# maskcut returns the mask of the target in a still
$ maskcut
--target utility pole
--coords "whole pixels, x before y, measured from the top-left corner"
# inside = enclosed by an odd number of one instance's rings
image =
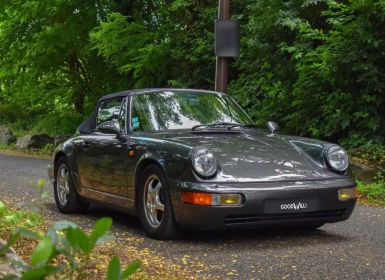
[[[223,57],[217,56],[216,65],[215,90],[221,92],[227,92],[228,76],[228,57]],[[221,20],[226,20],[230,19],[230,0],[219,0],[219,4],[218,19]]]

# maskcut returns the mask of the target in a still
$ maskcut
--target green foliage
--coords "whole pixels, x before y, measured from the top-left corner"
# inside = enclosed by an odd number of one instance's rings
[[[243,42],[244,52],[237,64],[243,72],[239,78],[231,84],[231,90],[241,102],[261,124],[270,119],[274,119],[280,122],[285,132],[339,141],[346,146],[353,147],[362,145],[369,139],[383,144],[385,133],[381,107],[384,102],[385,74],[384,58],[382,50],[385,46],[384,36],[385,14],[383,1],[306,1],[286,1],[272,0],[250,4],[249,8],[253,11],[246,25],[246,34]]]
[[[0,235],[9,232],[16,231],[20,227],[31,229],[35,229],[43,223],[43,218],[37,213],[29,211],[24,210],[20,210],[16,211],[9,209],[5,206],[4,202],[0,201]]]
[[[91,254],[98,245],[111,239],[113,237],[109,234],[112,224],[112,218],[101,218],[96,223],[94,228],[89,235],[72,222],[66,221],[60,221],[51,226],[43,236],[32,232],[24,228],[19,228],[15,233],[8,241],[7,245],[1,250],[0,255],[8,251],[11,246],[22,236],[39,240],[39,242],[31,257],[30,265],[16,264],[22,267],[24,272],[21,279],[25,280],[34,279],[41,279],[51,275],[55,275],[61,279],[82,279],[86,274],[87,265],[90,260]],[[108,274],[107,279],[126,279],[140,268],[141,264],[137,261],[128,265],[126,269],[122,270],[119,259],[115,256],[110,262],[108,269]],[[0,203],[0,214],[6,218],[6,209],[3,203]],[[51,261],[59,256],[61,260],[61,264],[54,266]],[[9,225],[4,223],[2,218],[1,223],[2,228],[9,230]]]
[[[53,252],[54,248],[52,242],[50,238],[46,236],[41,240],[31,256],[31,265],[34,266],[40,266],[48,262]]]
[[[385,179],[383,175],[379,172],[375,178],[374,177],[375,181],[372,183],[367,184],[359,181],[357,181],[357,189],[359,194],[361,198],[365,199],[370,202],[380,205],[385,206]]]
[[[382,144],[377,144],[372,141],[368,141],[367,143],[359,148],[348,151],[352,161],[375,167],[381,170],[385,171],[385,146]]]
[[[63,221],[54,224],[47,232],[45,237],[50,240],[53,247],[52,256],[42,265],[45,266],[49,265],[47,262],[58,255],[64,256],[68,261],[68,267],[65,267],[59,271],[64,275],[66,279],[82,278],[84,275],[86,267],[90,259],[91,254],[97,245],[109,240],[113,237],[107,235],[112,225],[112,222],[111,218],[103,218],[98,220],[91,234],[87,234],[75,224],[71,222]],[[45,242],[44,239],[39,242]]]
[[[134,274],[141,266],[141,263],[137,261],[132,263],[123,270],[122,270],[119,258],[115,257],[113,257],[109,264],[108,269],[107,276],[107,280],[121,280],[126,279],[130,276]]]
[[[1,218],[5,215],[6,209],[4,202],[0,201],[0,218]]]
[[[46,144],[40,151],[40,153],[48,155],[51,155],[53,151],[53,145],[51,144]]]
[[[160,0],[106,1],[29,0],[25,1],[0,1],[0,30],[0,121],[5,122],[16,131],[30,130],[52,134],[70,134],[89,113],[100,96],[114,91],[142,87],[187,87],[212,89],[214,85],[215,59],[213,54],[214,36],[214,20],[216,16],[217,1]],[[230,93],[243,105],[258,124],[263,125],[268,120],[278,121],[284,132],[336,141],[348,147],[358,147],[370,141],[381,144],[385,143],[385,125],[382,110],[385,100],[385,63],[383,51],[385,47],[385,4],[379,0],[360,0],[340,1],[310,0],[306,1],[292,0],[232,0],[232,15],[242,23],[242,46],[241,57],[230,62]]]
[[[89,32],[99,24],[100,19],[105,17],[107,11],[114,9],[115,5],[112,1],[72,1],[63,0],[47,1],[0,1],[0,22],[0,102],[5,104],[0,109],[0,118],[11,123],[14,119],[22,120],[15,129],[38,130],[55,134],[72,132],[76,126],[88,111],[87,102],[93,102],[107,91],[116,90],[121,83],[116,79],[121,77],[101,60],[97,57],[97,53],[91,49],[89,42]]]
[[[150,5],[145,1],[136,1],[136,10],[132,10],[127,15],[123,13],[110,13],[91,34],[91,42],[94,49],[98,50],[98,54],[129,78],[131,88],[176,86],[181,87],[198,87],[213,88],[214,69],[213,42],[214,44],[213,21],[216,15],[216,3],[209,3],[209,1],[176,1],[151,1]]]
[[[43,219],[41,215],[37,213],[29,211],[21,210],[15,210],[7,208],[4,202],[0,201],[0,236],[4,237],[9,235],[10,233],[15,232],[12,236],[8,241],[6,246],[4,246],[0,252],[0,256],[7,252],[11,246],[13,246],[22,234],[23,235],[33,238],[39,238],[39,235],[34,233],[30,232],[30,230],[35,230],[43,224]]]
[[[377,166],[383,166],[385,169],[385,146],[380,144],[376,144],[369,141],[369,142],[362,146],[363,151],[362,156],[369,159],[370,161],[375,162]]]

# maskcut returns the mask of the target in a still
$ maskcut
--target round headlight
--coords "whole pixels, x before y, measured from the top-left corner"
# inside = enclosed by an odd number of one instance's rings
[[[201,148],[197,148],[192,154],[192,164],[197,174],[203,177],[210,177],[216,174],[217,170],[217,160],[214,154],[207,149]]]
[[[343,172],[347,170],[349,165],[349,160],[348,155],[345,150],[341,147],[337,145],[332,145],[327,148],[326,153],[326,159],[329,166],[331,168],[336,171],[341,172]]]

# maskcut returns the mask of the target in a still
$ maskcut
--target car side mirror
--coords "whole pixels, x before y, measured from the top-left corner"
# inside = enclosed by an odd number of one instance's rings
[[[105,134],[114,134],[116,135],[120,133],[120,126],[118,122],[116,121],[108,121],[104,122],[97,127],[97,131],[98,131]]]
[[[278,124],[272,121],[268,121],[266,124],[267,128],[269,134],[275,134],[280,129]]]

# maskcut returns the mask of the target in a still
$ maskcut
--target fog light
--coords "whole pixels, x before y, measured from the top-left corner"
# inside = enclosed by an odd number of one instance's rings
[[[211,194],[207,193],[189,192],[182,192],[181,197],[182,202],[198,205],[215,206],[234,206],[241,205],[242,203],[242,196],[239,194]]]
[[[214,197],[215,197],[219,200],[218,205],[240,205],[242,201],[242,198],[240,194],[223,194],[219,195],[214,195]]]
[[[338,197],[340,201],[346,201],[350,199],[357,198],[357,192],[355,187],[353,188],[345,188],[339,189],[338,193]]]

